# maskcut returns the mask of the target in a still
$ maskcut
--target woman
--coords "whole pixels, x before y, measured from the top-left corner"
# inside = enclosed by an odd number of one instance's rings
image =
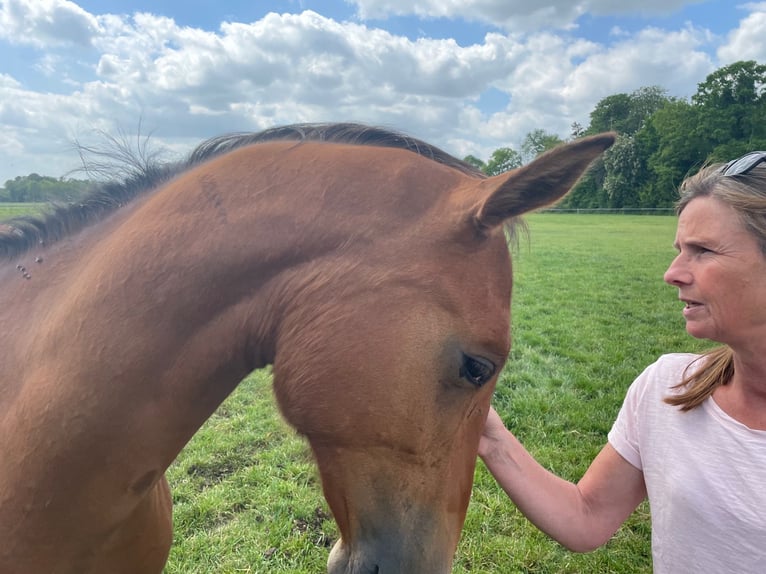
[[[664,275],[665,282],[678,288],[688,334],[722,344],[704,355],[668,354],[649,367],[632,384],[606,443],[577,485],[559,478],[541,467],[505,427],[494,409],[490,411],[478,452],[492,474],[522,512],[539,528],[571,550],[583,552],[603,546],[646,496],[651,506],[653,567],[656,574],[709,573],[763,574],[766,570],[766,152],[753,152],[722,166],[709,166],[682,183],[675,243],[678,254]]]

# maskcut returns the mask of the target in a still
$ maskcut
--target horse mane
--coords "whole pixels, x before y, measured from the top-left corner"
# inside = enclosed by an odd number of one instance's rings
[[[116,150],[109,151],[77,146],[84,163],[84,170],[113,178],[116,173],[120,178],[94,184],[87,196],[78,202],[51,204],[51,210],[39,216],[21,216],[0,222],[0,258],[10,259],[26,252],[37,246],[51,243],[73,234],[100,220],[135,198],[159,186],[179,174],[206,161],[247,145],[276,141],[294,141],[298,144],[309,141],[316,141],[404,149],[476,177],[485,177],[478,169],[425,142],[388,129],[352,123],[323,123],[319,124],[300,124],[271,128],[257,133],[235,133],[212,138],[200,144],[182,161],[171,163],[159,163],[155,156],[146,154],[145,142],[136,152],[127,144],[109,136],[107,140]],[[111,161],[89,166],[85,157],[88,153]]]

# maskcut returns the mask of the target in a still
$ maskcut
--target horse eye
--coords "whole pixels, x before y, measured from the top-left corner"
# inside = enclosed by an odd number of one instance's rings
[[[464,354],[462,364],[460,370],[460,376],[468,381],[475,386],[480,387],[489,381],[495,373],[496,368],[494,364],[486,359],[479,357],[472,357]]]

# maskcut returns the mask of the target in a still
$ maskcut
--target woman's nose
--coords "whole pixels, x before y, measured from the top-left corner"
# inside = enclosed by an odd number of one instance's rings
[[[681,259],[681,254],[679,254],[671,262],[663,277],[665,282],[671,285],[677,286],[687,284],[691,282],[691,274],[684,266]]]

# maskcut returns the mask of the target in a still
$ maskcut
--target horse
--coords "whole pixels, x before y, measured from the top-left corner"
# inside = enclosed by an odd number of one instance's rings
[[[172,507],[165,471],[202,424],[251,371],[271,364],[274,394],[283,418],[308,442],[340,537],[328,554],[328,574],[399,573],[440,574],[449,573],[469,502],[479,441],[497,378],[509,354],[512,275],[508,233],[522,214],[559,200],[615,138],[611,133],[577,139],[550,150],[524,167],[490,177],[434,146],[395,131],[356,124],[304,124],[218,137],[201,144],[183,162],[149,162],[112,181],[102,181],[84,201],[61,205],[46,215],[15,218],[0,225],[0,574],[154,574],[163,571],[172,542]]]

